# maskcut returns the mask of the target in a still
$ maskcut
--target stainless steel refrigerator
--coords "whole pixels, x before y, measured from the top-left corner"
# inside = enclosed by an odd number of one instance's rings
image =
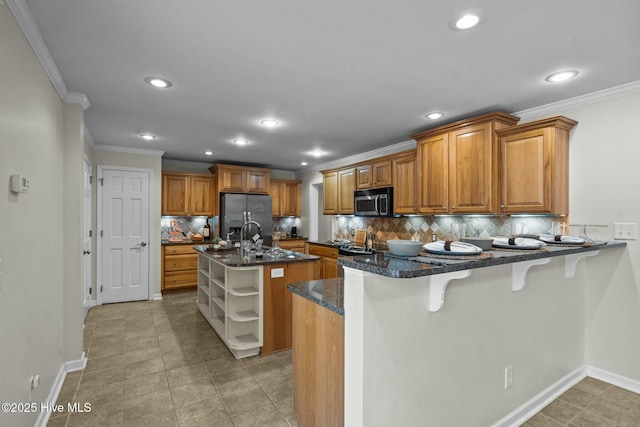
[[[226,238],[229,232],[234,234],[232,238],[235,242],[240,240],[240,229],[247,219],[254,221],[260,224],[265,245],[270,245],[272,238],[272,198],[268,195],[252,195],[244,194],[224,193],[221,195],[220,212],[220,237]],[[258,232],[257,226],[252,225],[245,228],[245,238],[250,238]]]

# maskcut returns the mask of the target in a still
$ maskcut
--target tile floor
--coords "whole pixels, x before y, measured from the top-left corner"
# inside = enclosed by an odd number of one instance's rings
[[[162,301],[137,302],[99,306],[90,310],[85,323],[85,348],[89,360],[85,370],[68,374],[58,398],[58,403],[75,402],[89,402],[92,406],[91,412],[53,414],[49,421],[48,426],[236,426],[297,426],[296,417],[292,407],[292,360],[290,351],[263,357],[255,357],[239,360],[235,359],[199,313],[194,303],[196,296],[195,291],[167,295]]]
[[[222,426],[297,426],[296,417],[292,407],[292,361],[290,351],[264,357],[255,357],[239,360],[235,359],[202,317],[195,306],[195,291],[167,295],[162,301],[137,302],[107,305],[91,308],[85,323],[85,348],[88,358],[86,370],[67,375],[57,403],[76,402],[93,404],[90,413],[66,413],[51,415],[48,426],[177,426],[181,427]],[[525,423],[523,427],[544,426],[640,426],[640,395],[591,378],[585,378]]]
[[[589,426],[600,427],[617,426],[636,427],[640,426],[640,395],[592,378],[588,377],[564,393],[523,425],[524,427],[545,426],[568,426],[585,427]]]

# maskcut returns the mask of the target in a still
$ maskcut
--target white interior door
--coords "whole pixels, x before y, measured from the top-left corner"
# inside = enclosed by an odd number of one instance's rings
[[[104,168],[102,172],[101,190],[102,188],[101,273],[100,290],[102,303],[144,300],[149,299],[149,250],[147,245],[149,241],[149,208],[150,176],[149,171],[109,169]]]
[[[90,162],[85,157],[84,162],[84,168],[83,172],[84,178],[83,209],[83,270],[84,296],[85,316],[87,308],[92,305],[91,290],[92,285],[91,274],[92,257],[91,256],[91,242],[92,238],[91,225],[92,221],[91,202],[91,179],[92,167]]]

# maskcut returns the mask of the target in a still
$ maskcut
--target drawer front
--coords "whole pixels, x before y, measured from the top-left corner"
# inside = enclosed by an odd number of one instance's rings
[[[197,254],[192,255],[169,255],[165,256],[164,263],[164,268],[165,272],[187,270],[197,270],[198,258]]]
[[[198,254],[194,251],[193,247],[198,245],[176,245],[174,246],[164,246],[164,251],[165,255],[175,255],[192,254],[196,255]]]
[[[164,276],[164,284],[163,289],[168,289],[188,287],[195,286],[197,285],[198,276],[197,271],[187,271],[183,272],[179,272],[167,273]]]
[[[304,241],[302,240],[280,240],[279,243],[279,247],[283,248],[284,249],[291,250],[304,253]],[[302,250],[299,249],[302,248]]]
[[[308,246],[309,254],[312,255],[327,257],[337,259],[339,255],[338,248],[333,248],[322,246],[310,244]]]

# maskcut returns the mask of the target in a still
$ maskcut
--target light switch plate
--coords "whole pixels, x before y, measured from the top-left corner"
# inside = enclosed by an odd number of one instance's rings
[[[271,270],[271,278],[280,278],[284,277],[284,268],[276,268]]]
[[[614,240],[637,240],[637,223],[614,223]]]

